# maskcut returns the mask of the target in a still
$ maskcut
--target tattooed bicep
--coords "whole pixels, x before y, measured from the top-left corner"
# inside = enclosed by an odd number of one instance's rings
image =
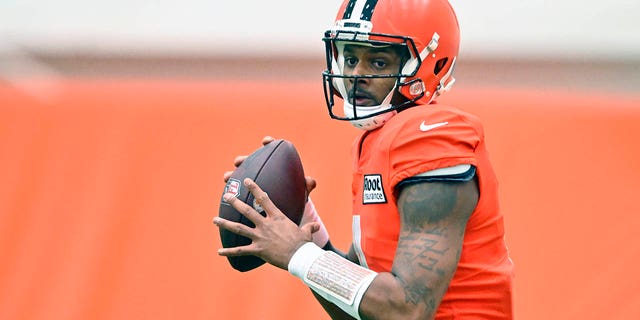
[[[398,206],[401,217],[403,228],[418,229],[439,224],[444,220],[452,220],[464,223],[475,207],[478,199],[478,193],[475,181],[473,180],[466,182],[459,182],[455,183],[445,182],[427,182],[416,184],[403,188],[398,197]]]

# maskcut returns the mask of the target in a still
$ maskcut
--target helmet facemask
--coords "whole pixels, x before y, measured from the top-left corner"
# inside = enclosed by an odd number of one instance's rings
[[[324,41],[326,49],[327,69],[323,74],[325,97],[331,118],[349,121],[355,126],[362,129],[371,130],[381,126],[400,109],[407,107],[422,97],[422,93],[409,99],[400,94],[400,89],[406,86],[417,86],[422,89],[423,85],[420,79],[413,78],[420,66],[422,61],[412,40],[406,37],[349,30],[330,30],[325,33]],[[361,46],[372,48],[378,48],[393,47],[402,58],[397,71],[393,73],[379,74],[361,74],[349,75],[345,73],[344,51],[347,45]],[[374,81],[385,78],[395,78],[395,83],[384,99],[374,106],[360,105],[356,104],[356,91],[361,80]],[[335,96],[343,100],[343,108],[335,108]],[[352,89],[348,89],[345,83],[349,81],[353,83]]]

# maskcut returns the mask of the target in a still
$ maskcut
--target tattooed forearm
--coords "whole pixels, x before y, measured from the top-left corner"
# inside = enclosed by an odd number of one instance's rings
[[[435,311],[436,303],[436,299],[431,288],[423,285],[417,285],[409,283],[403,282],[403,285],[405,293],[405,302],[410,303],[414,305],[418,305],[420,303],[424,303],[428,309],[429,313]]]

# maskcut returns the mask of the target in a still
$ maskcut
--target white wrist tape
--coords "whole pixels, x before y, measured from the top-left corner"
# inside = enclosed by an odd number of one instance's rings
[[[307,223],[312,222],[318,222],[321,228],[316,232],[312,234],[313,242],[321,248],[325,246],[329,240],[329,236],[328,232],[316,210],[311,198],[309,198],[305,206],[304,212],[299,225],[302,226]]]
[[[366,291],[374,279],[378,275],[374,271],[367,269],[349,261],[333,252],[323,250],[312,242],[307,242],[296,251],[293,256],[288,265],[288,269],[290,273],[303,280],[303,282],[317,293],[328,301],[336,305],[353,317],[359,320],[359,305]]]

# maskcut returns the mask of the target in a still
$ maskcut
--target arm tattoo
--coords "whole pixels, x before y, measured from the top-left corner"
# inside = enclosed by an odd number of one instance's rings
[[[457,189],[455,184],[437,183],[428,183],[428,192],[423,192],[427,183],[405,188],[404,192],[400,194],[405,198],[399,205],[405,221],[406,225],[414,228],[421,229],[426,223],[435,223],[445,218],[451,213],[455,206],[457,201]],[[425,203],[429,204],[429,214],[425,214]],[[432,232],[438,232],[436,229]]]
[[[435,310],[436,304],[436,300],[432,289],[426,286],[422,285],[407,283],[402,280],[405,291],[405,302],[410,303],[416,305],[422,302],[427,306],[429,311],[432,312]]]
[[[398,199],[398,204],[402,222],[398,245],[392,271],[403,286],[405,294],[405,302],[415,305],[422,304],[430,314],[434,312],[438,304],[449,280],[455,271],[460,253],[460,249],[452,246],[451,238],[462,238],[466,221],[455,220],[454,213],[458,207],[458,197],[459,185],[444,183],[423,183],[404,188]],[[461,228],[462,232],[452,230]]]

